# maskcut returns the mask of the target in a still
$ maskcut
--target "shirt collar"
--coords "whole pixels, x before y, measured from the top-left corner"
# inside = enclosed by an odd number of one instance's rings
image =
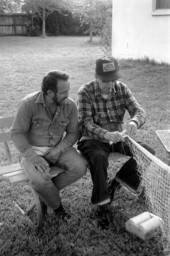
[[[45,105],[45,103],[43,93],[44,92],[40,91],[37,98],[35,103],[40,103]]]

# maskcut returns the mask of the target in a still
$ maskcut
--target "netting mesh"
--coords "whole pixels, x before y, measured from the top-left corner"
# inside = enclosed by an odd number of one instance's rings
[[[146,199],[148,202],[149,209],[153,214],[157,215],[162,218],[163,222],[162,229],[162,234],[164,250],[167,255],[170,255],[170,197],[170,167],[149,152],[132,139],[126,135],[125,141],[129,146],[137,162],[138,166],[138,171],[140,172],[142,179],[141,186],[144,187]]]

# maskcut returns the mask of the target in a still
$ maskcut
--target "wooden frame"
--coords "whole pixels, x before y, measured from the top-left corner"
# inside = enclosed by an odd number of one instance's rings
[[[12,157],[8,143],[11,140],[10,135],[10,128],[12,125],[14,118],[15,117],[9,117],[7,118],[0,118],[0,143],[4,143],[6,153],[8,161],[8,165],[4,166],[0,166],[0,176],[7,179],[9,182],[13,183],[25,181],[29,181],[28,180],[20,164],[21,163],[13,163]],[[44,219],[47,208],[43,202],[40,199],[38,195],[34,189],[30,186],[31,191],[34,198],[34,202],[29,208],[29,209],[24,212],[16,202],[14,202],[14,204],[21,213],[28,217],[32,222],[36,228],[40,227]]]

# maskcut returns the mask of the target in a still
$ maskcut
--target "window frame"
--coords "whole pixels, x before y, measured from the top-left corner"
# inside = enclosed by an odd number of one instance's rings
[[[163,16],[170,15],[170,8],[166,9],[156,9],[156,1],[158,0],[152,0],[152,16]]]

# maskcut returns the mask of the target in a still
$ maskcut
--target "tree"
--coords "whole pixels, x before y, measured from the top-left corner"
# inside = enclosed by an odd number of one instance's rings
[[[0,0],[0,14],[11,13],[15,13],[20,12],[22,1],[23,0]]]
[[[79,15],[82,22],[83,23],[89,24],[89,28],[90,42],[92,42],[93,34],[96,33],[100,34],[104,27],[106,23],[106,21],[110,15],[111,14],[109,10],[112,8],[112,0],[72,0],[71,9],[72,7],[72,12],[73,12],[78,15]]]
[[[65,1],[64,0],[60,1],[62,0],[24,0],[25,4],[23,6],[22,10],[32,14],[32,16],[38,14],[39,17],[42,21],[42,36],[45,37],[46,35],[46,28],[45,30],[46,24],[46,20],[49,15],[53,12],[57,10],[59,12],[61,12],[64,8],[66,5]]]

